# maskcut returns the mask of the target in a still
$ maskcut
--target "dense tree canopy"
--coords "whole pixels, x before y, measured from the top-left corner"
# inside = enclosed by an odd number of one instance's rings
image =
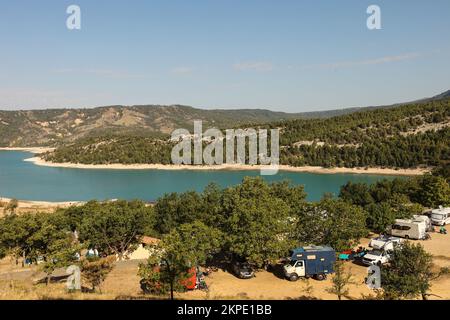
[[[288,218],[290,207],[282,199],[274,197],[271,191],[271,187],[260,178],[245,178],[241,185],[224,190],[222,214],[226,217],[225,229],[227,233],[226,245],[229,252],[238,257],[245,259],[252,264],[261,267],[276,260],[290,249],[291,245],[287,237],[287,232],[289,227]]]
[[[395,248],[392,254],[392,258],[390,263],[382,267],[381,278],[382,287],[384,291],[385,298],[390,299],[413,299],[419,297],[427,299],[429,290],[431,286],[431,281],[436,279],[449,272],[448,268],[441,268],[438,272],[434,272],[432,258],[431,254],[427,253],[420,244],[407,243]]]
[[[173,300],[175,290],[181,290],[183,281],[192,276],[192,269],[204,263],[214,254],[220,251],[221,247],[222,233],[218,230],[207,226],[200,221],[188,224],[183,224],[164,236],[162,241],[152,247],[150,256],[147,262],[139,265],[139,274],[141,277],[141,283],[145,291],[163,294],[169,291]]]
[[[109,255],[114,254],[121,258],[128,253],[134,250],[139,243],[141,237],[145,235],[146,231],[153,226],[154,222],[153,209],[140,201],[115,201],[103,203],[92,202],[88,205],[90,209],[83,217],[77,229],[79,233],[79,239],[92,248],[96,248],[100,252]]]
[[[318,203],[308,204],[301,210],[296,218],[297,221],[294,236],[302,245],[329,245],[338,250],[345,250],[354,246],[359,240],[359,239],[367,234],[365,223],[366,213],[362,208],[348,203],[342,200],[330,199],[324,199]]]

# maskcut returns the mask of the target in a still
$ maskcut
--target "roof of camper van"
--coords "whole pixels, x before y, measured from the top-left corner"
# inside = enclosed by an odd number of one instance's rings
[[[432,210],[432,214],[449,214],[450,212],[450,207],[443,207],[445,208],[441,208]]]
[[[409,219],[396,219],[395,222],[395,224],[400,223],[410,224],[415,223],[421,223],[425,222],[421,220]]]
[[[328,246],[306,246],[304,247],[295,249],[296,252],[313,252],[322,251],[326,252],[330,251],[334,251],[334,249],[332,247]]]

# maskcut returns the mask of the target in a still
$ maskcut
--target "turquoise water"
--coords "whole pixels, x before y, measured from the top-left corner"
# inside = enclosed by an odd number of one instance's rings
[[[105,170],[57,168],[37,166],[31,163],[22,160],[32,157],[32,153],[11,151],[0,151],[0,197],[15,198],[23,200],[58,201],[84,201],[94,199],[102,200],[111,199],[141,199],[147,201],[155,200],[163,194],[171,192],[181,192],[191,190],[201,191],[208,183],[214,182],[224,187],[238,184],[246,176],[258,176],[260,171],[207,171],[177,170],[173,171],[161,170]],[[276,175],[263,178],[269,181],[289,180],[294,184],[303,184],[308,195],[308,200],[314,201],[320,199],[324,193],[331,193],[338,195],[340,187],[348,181],[370,183],[386,178],[393,178],[388,176],[372,175],[338,174],[321,174],[280,172]]]

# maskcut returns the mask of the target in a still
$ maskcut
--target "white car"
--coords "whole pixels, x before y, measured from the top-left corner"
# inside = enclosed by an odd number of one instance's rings
[[[379,266],[385,264],[389,262],[391,257],[390,255],[391,251],[390,250],[386,251],[378,249],[374,249],[365,254],[362,259],[362,263],[368,266],[373,265],[377,265]]]

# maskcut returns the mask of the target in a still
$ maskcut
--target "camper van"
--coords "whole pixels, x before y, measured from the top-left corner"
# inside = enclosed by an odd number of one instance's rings
[[[412,220],[416,222],[424,222],[426,226],[426,231],[428,232],[433,231],[433,228],[431,220],[428,216],[424,215],[413,215],[413,216]]]
[[[290,254],[289,263],[283,267],[285,277],[291,281],[297,281],[301,277],[312,277],[318,280],[322,280],[326,279],[327,274],[334,273],[333,269],[336,258],[336,253],[334,249],[328,246],[308,246],[291,250]]]
[[[397,219],[391,227],[389,231],[392,236],[401,237],[407,239],[412,239],[421,240],[426,239],[427,235],[426,230],[426,225],[424,221],[420,221]]]
[[[397,237],[383,235],[379,236],[379,237],[371,239],[369,246],[370,247],[374,249],[383,250],[387,251],[388,250],[393,250],[395,246],[401,244],[403,240]]]
[[[377,238],[372,239],[369,244],[369,247],[374,248],[367,252],[363,257],[361,261],[364,264],[368,266],[372,265],[376,265],[380,266],[385,264],[389,262],[391,258],[391,255],[395,248],[402,245],[403,240],[397,237],[383,235]]]
[[[440,206],[439,209],[436,209],[432,210],[431,215],[431,220],[434,225],[443,226],[450,223],[450,207],[442,208],[444,207]]]

